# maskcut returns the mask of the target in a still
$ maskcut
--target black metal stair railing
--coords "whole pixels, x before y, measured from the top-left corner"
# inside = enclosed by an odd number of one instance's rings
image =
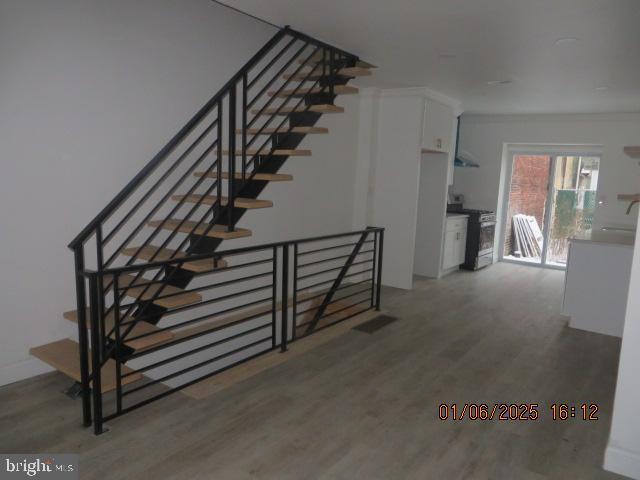
[[[207,253],[186,257],[106,269],[102,271],[87,270],[82,274],[89,280],[91,339],[93,423],[96,435],[104,432],[104,423],[239,365],[276,350],[286,352],[290,343],[380,306],[384,228],[369,227],[364,230]],[[144,302],[128,295],[122,278],[135,273],[146,273],[178,267],[186,262],[206,260],[222,260],[228,261],[224,267],[198,273],[196,285],[187,291],[201,296],[198,301],[168,309],[163,317],[163,326],[125,338],[123,330],[137,323],[151,320],[153,316],[128,317],[125,312],[132,306],[141,307]],[[104,293],[99,284],[108,278],[112,284],[113,316],[113,343],[112,368],[102,373],[103,358],[100,353],[105,317],[101,305]],[[132,350],[127,344],[163,334],[170,334]],[[168,299],[184,293],[165,292],[157,299]],[[152,285],[162,281],[147,281]]]
[[[279,31],[223,86],[169,142],[77,236],[68,246],[74,253],[84,424],[91,424],[89,384],[99,380],[100,368],[89,368],[89,340],[87,332],[87,271],[98,272],[93,277],[97,291],[91,290],[91,300],[98,312],[97,335],[99,342],[92,346],[92,355],[99,355],[99,364],[103,365],[115,357],[142,318],[154,324],[168,311],[154,303],[170,285],[184,287],[196,276],[180,268],[184,259],[192,259],[203,253],[214,252],[221,241],[208,236],[215,227],[224,226],[227,232],[234,232],[237,221],[245,211],[235,207],[236,199],[242,196],[256,198],[267,182],[252,181],[256,173],[276,173],[288,157],[276,153],[276,149],[294,149],[304,136],[295,132],[296,125],[312,126],[320,115],[313,112],[313,105],[319,103],[331,104],[335,97],[334,86],[346,83],[350,77],[340,74],[340,69],[357,65],[358,57],[287,27]],[[113,269],[157,263],[159,259],[177,262],[174,266],[152,270],[132,269],[123,292],[136,290],[135,301],[123,306],[118,303],[118,289],[124,288],[118,279],[103,273]],[[119,332],[115,324],[108,326],[105,318],[119,315],[134,319]]]

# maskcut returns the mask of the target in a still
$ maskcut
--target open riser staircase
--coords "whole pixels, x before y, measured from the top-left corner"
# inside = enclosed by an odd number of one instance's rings
[[[78,342],[67,339],[33,348],[31,353],[76,380],[83,403],[84,425],[93,423],[96,434],[103,432],[103,422],[182,389],[187,393],[189,386],[275,349],[286,351],[288,343],[380,305],[380,278],[384,231],[380,228],[244,248],[219,248],[222,241],[251,237],[252,232],[238,225],[246,211],[275,207],[271,201],[260,195],[269,182],[292,182],[294,177],[281,170],[287,160],[307,161],[312,152],[301,146],[306,135],[327,135],[329,130],[316,124],[323,115],[344,112],[334,101],[339,95],[356,94],[358,89],[347,84],[352,78],[369,75],[373,67],[350,54],[286,27],[278,32],[178,133],[69,245],[75,255],[77,310],[63,313],[65,318],[78,324]]]

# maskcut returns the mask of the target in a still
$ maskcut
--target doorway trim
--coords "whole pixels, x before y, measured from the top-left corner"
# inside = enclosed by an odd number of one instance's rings
[[[503,147],[502,176],[499,201],[500,213],[500,225],[498,247],[498,261],[520,265],[559,270],[565,270],[564,266],[546,265],[543,257],[540,264],[516,261],[504,258],[504,246],[506,238],[506,227],[508,212],[509,195],[511,190],[511,185],[514,155],[547,155],[552,157],[552,169],[556,156],[587,156],[601,157],[600,169],[602,169],[603,145],[551,144],[504,143]],[[545,208],[545,224],[544,228],[548,228],[551,209]]]

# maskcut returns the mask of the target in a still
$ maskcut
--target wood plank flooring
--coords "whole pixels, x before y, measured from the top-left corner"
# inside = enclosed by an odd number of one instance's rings
[[[80,426],[80,403],[59,393],[70,384],[62,374],[52,373],[0,388],[0,452],[79,452],[82,479],[122,479],[145,478],[182,479],[514,479],[623,479],[600,468],[609,430],[620,342],[617,338],[568,329],[564,318],[559,315],[563,283],[563,273],[510,264],[498,264],[482,271],[455,273],[439,281],[417,278],[412,292],[384,288],[383,309],[400,319],[371,335],[353,330],[309,352],[199,401],[178,393],[108,423],[111,430],[98,438]],[[535,401],[543,406],[538,422],[441,422],[437,417],[439,403],[518,403]],[[547,405],[551,402],[597,402],[600,406],[599,421],[592,423],[575,420],[552,422]]]

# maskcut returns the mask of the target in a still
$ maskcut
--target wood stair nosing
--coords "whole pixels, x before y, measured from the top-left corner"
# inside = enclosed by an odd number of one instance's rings
[[[290,106],[278,107],[274,107],[268,108],[263,111],[260,108],[252,109],[252,114],[271,115],[275,114],[280,115],[287,115],[291,113],[303,113],[307,112],[324,114],[333,113],[344,113],[344,107],[331,104],[317,104],[313,105]]]
[[[263,200],[248,198],[236,197],[234,203],[234,207],[246,209],[257,209],[273,207],[273,202],[269,200]],[[200,202],[204,205],[214,205],[218,199],[216,195],[209,195],[205,196],[198,194],[191,194],[189,195],[174,195],[170,198],[175,201],[183,201],[191,203],[196,203]],[[221,205],[224,206],[228,205],[228,197],[222,196],[221,199]]]
[[[266,156],[272,155],[275,156],[311,156],[312,154],[311,150],[305,149],[263,149],[259,151],[256,149],[246,149],[246,155],[249,156],[259,155]],[[238,156],[242,156],[242,150],[238,149],[235,154]],[[229,155],[229,150],[225,149],[222,151],[223,155]]]
[[[161,330],[154,325],[144,321],[137,321],[122,343],[135,350],[148,347],[165,342],[173,338],[173,332],[166,330]],[[114,326],[114,314],[111,310],[105,317],[105,328],[106,332],[110,332]],[[62,313],[64,318],[75,323],[78,323],[78,317],[77,310],[73,310]],[[135,319],[130,316],[121,319],[121,323],[127,323]],[[121,328],[121,336],[130,327],[124,324]],[[87,306],[86,314],[88,320],[91,311]],[[110,335],[111,339],[116,339],[115,332]],[[90,328],[90,322],[87,320],[87,328]],[[138,338],[141,334],[146,336]]]
[[[287,134],[285,133],[304,134],[304,135],[311,134],[329,134],[329,129],[324,127],[306,126],[297,126],[295,127],[269,127],[262,129],[258,127],[256,128],[251,128],[247,129],[247,134],[256,135],[269,135],[277,133]],[[242,134],[242,129],[236,129],[236,134]]]
[[[189,255],[183,252],[176,254],[175,250],[167,248],[160,248],[156,246],[150,245],[142,248],[137,255],[137,258],[149,261],[163,261],[175,258],[183,258]],[[199,273],[226,267],[228,262],[220,258],[214,265],[213,259],[203,259],[201,260],[190,261],[180,264],[181,268],[188,271]],[[124,248],[120,253],[127,256],[134,256],[139,249],[139,247]],[[155,254],[160,250],[160,253]]]
[[[198,222],[188,220],[183,222],[181,219],[170,218],[165,220],[152,220],[146,224],[151,227],[159,227],[163,229],[173,230],[177,230],[182,233],[192,233],[192,229],[195,235],[204,235],[209,226],[208,224],[202,223],[194,230]],[[252,235],[251,230],[236,227],[233,231],[227,231],[227,225],[214,225],[205,235],[209,237],[224,240],[247,237]]]
[[[283,78],[288,80],[303,81],[315,81],[323,77],[324,75],[320,67],[316,67],[311,70],[290,74],[284,74]],[[344,77],[360,77],[369,76],[372,74],[370,69],[361,67],[346,67],[341,69],[337,73],[338,75]]]
[[[308,65],[314,64],[329,63],[328,56],[324,56],[321,52],[319,52],[307,59],[299,59],[297,64],[310,64]],[[365,61],[361,60],[357,60],[355,66],[360,68],[373,69],[378,68],[377,66]]]
[[[30,354],[50,365],[59,371],[79,382],[81,381],[79,353],[79,344],[69,339],[64,339],[36,347],[30,348]],[[103,393],[116,389],[116,363],[113,359],[109,359],[103,366],[101,370],[101,385]],[[137,373],[122,377],[122,384],[125,385],[140,380],[143,374]],[[134,372],[134,370],[122,364],[121,369],[122,376]]]
[[[203,296],[196,292],[187,292],[180,288],[163,283],[161,278],[148,285],[145,284],[153,280],[142,277],[136,279],[136,275],[121,275],[119,278],[119,287],[126,288],[124,294],[139,301],[151,301],[155,304],[168,309],[184,306],[200,302]],[[154,298],[156,294],[159,290],[158,298]]]
[[[288,181],[292,181],[294,176],[287,174],[255,173],[251,180],[258,181],[271,181],[275,182]],[[200,177],[204,177],[217,179],[218,177],[217,172],[195,172],[193,176]],[[242,173],[239,172],[235,174],[234,178],[238,180],[242,180]],[[229,179],[229,172],[222,172],[222,179]]]
[[[290,89],[284,90],[280,92],[276,91],[267,92],[269,96],[274,96],[279,98],[283,97],[298,96],[304,96],[312,94],[329,93],[328,87],[306,87],[308,88]],[[357,87],[346,85],[334,85],[334,93],[340,95],[351,94],[355,94],[359,93],[359,89]]]

